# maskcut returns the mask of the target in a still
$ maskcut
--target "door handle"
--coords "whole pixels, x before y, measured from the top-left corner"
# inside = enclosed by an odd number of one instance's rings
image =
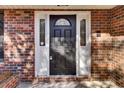
[[[53,59],[51,55],[50,58],[51,61]]]

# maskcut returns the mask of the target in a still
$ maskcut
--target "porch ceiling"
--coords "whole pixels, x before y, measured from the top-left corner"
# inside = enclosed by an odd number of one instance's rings
[[[110,9],[116,6],[117,5],[0,5],[0,9]]]

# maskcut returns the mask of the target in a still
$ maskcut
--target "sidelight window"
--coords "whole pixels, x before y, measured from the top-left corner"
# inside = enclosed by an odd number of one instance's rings
[[[86,46],[86,20],[84,19],[83,18],[80,22],[80,45],[82,46]]]
[[[3,45],[3,41],[4,37],[3,39],[4,35],[4,13],[0,11],[0,63],[2,63],[4,58],[4,52]]]
[[[45,46],[45,19],[40,19],[40,46]]]

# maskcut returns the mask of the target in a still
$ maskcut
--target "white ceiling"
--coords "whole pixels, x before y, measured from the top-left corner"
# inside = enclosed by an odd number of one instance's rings
[[[58,5],[0,5],[0,9],[110,9],[116,6],[117,5],[62,5],[64,6]]]

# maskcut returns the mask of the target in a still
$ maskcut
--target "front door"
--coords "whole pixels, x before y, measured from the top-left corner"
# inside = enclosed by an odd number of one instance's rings
[[[76,15],[50,15],[50,75],[76,75]]]

